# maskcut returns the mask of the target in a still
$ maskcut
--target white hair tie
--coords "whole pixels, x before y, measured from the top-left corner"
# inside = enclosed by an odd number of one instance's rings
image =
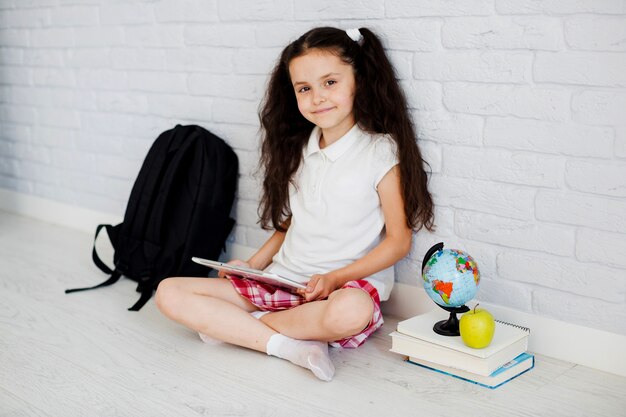
[[[362,45],[363,40],[363,36],[359,30],[358,28],[350,28],[352,29],[348,29],[345,31],[348,36],[355,42],[356,42],[360,45]]]

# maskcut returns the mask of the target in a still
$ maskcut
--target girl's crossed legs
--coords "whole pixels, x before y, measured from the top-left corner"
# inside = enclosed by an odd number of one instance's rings
[[[259,320],[249,314],[260,309],[237,292],[229,280],[220,278],[168,278],[159,285],[156,296],[156,301],[159,308],[166,316],[198,332],[223,341],[281,357],[311,370],[322,379],[330,380],[334,371],[328,355],[326,342],[342,339],[361,332],[371,322],[374,309],[372,298],[364,291],[354,288],[345,288],[334,291],[326,300],[309,302],[290,309],[266,314]]]

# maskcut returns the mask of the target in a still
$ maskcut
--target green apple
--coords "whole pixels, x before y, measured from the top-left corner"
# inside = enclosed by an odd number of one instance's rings
[[[495,332],[495,321],[491,313],[484,309],[477,309],[478,303],[473,309],[466,313],[460,318],[459,325],[459,329],[462,340],[469,347],[478,349],[486,347],[491,343]]]

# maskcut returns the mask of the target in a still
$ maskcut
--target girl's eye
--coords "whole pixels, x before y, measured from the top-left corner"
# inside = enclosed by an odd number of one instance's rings
[[[330,86],[336,84],[336,81],[334,80],[329,80],[327,81],[326,81],[325,85]]]
[[[299,93],[303,93],[309,91],[310,88],[308,87],[302,87],[296,91]]]

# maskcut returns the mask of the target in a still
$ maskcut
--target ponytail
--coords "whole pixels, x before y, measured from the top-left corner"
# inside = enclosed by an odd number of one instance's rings
[[[401,184],[408,226],[415,230],[419,230],[424,226],[429,230],[434,230],[434,205],[428,187],[428,175],[425,168],[431,168],[423,158],[419,149],[413,124],[409,115],[406,98],[400,86],[393,68],[378,37],[366,27],[358,29],[363,37],[360,53],[354,64],[356,72],[355,119],[365,131],[390,134],[397,144]]]

